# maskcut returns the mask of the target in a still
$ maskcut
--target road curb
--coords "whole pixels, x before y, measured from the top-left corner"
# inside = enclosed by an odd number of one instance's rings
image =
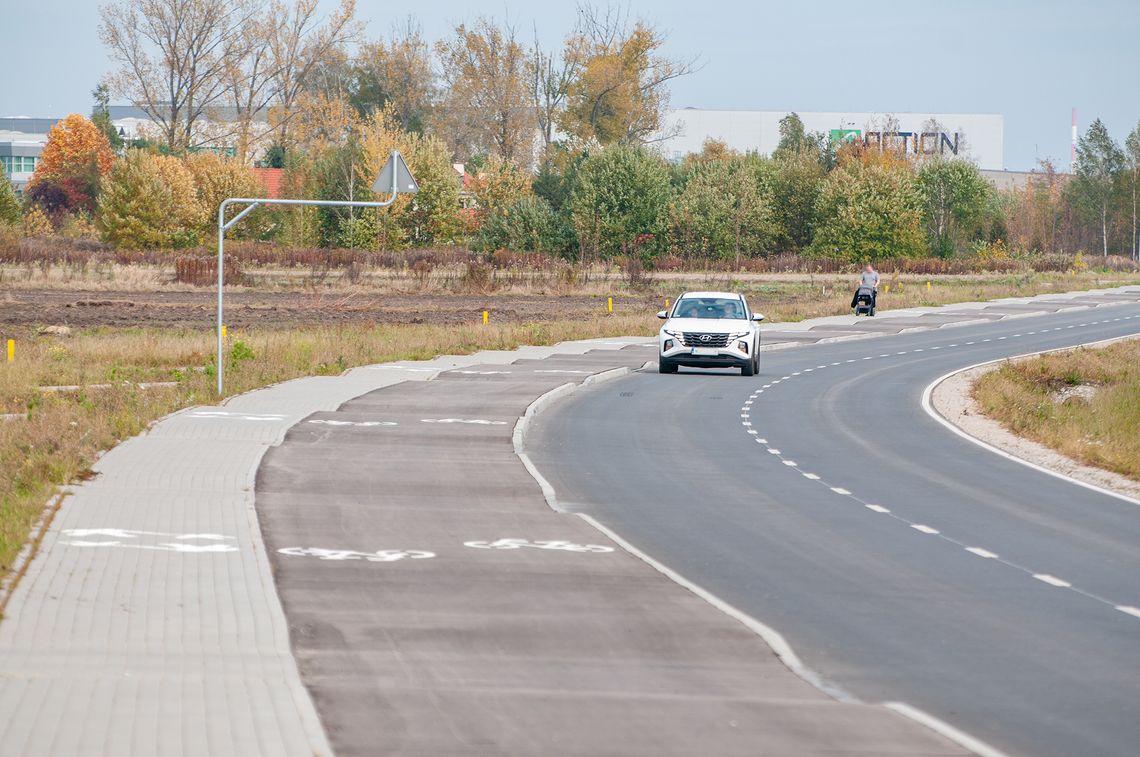
[[[1072,351],[1084,347],[1096,347],[1138,338],[1138,334],[1104,340],[1099,340],[1078,345],[1026,353],[973,364],[947,373],[937,378],[924,389],[921,400],[922,409],[933,419],[959,436],[995,454],[1078,486],[1140,506],[1140,500],[1125,493],[1090,482],[1032,461],[983,440],[969,433],[940,412],[934,405],[934,395],[942,384],[960,374],[989,366],[996,367],[1005,362],[1030,359],[1051,353]],[[1085,466],[1074,459],[1074,466]]]

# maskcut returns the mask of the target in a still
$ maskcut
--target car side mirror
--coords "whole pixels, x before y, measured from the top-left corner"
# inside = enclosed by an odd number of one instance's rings
[[[752,320],[756,322],[765,321],[765,316],[758,313],[753,313]]]
[[[657,317],[660,319],[664,320],[668,318],[668,314],[666,310],[662,310],[657,313]]]

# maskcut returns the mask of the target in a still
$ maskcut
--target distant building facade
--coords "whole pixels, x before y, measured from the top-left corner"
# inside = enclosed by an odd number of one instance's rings
[[[934,154],[969,159],[983,169],[1000,171],[1004,168],[1003,157],[1004,118],[999,114],[833,112],[797,112],[807,132],[820,133],[834,142],[861,141],[870,146],[913,154]],[[668,111],[661,134],[668,135],[660,141],[659,147],[667,158],[677,160],[690,153],[699,152],[707,139],[720,140],[735,151],[771,154],[780,143],[779,124],[791,111],[717,110],[686,108]]]
[[[22,118],[0,118],[0,167],[15,187],[18,194],[22,193],[39,163],[48,132],[58,119]]]

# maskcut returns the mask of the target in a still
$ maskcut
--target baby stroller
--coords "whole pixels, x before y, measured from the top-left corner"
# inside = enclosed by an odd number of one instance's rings
[[[857,291],[853,300],[853,304],[855,315],[865,314],[874,317],[876,308],[875,301],[875,292],[872,287],[864,286],[860,286]]]

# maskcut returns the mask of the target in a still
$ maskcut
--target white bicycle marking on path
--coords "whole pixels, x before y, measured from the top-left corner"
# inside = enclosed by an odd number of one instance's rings
[[[533,541],[516,538],[501,538],[494,541],[470,541],[464,542],[464,546],[481,549],[513,550],[523,548],[531,548],[549,550],[557,550],[584,553],[606,553],[615,551],[612,547],[589,544],[584,545],[562,540]]]
[[[115,547],[184,553],[224,553],[237,552],[238,548],[234,543],[226,543],[236,541],[235,537],[220,534],[206,533],[191,533],[181,534],[112,528],[94,528],[90,529],[66,529],[62,532],[68,540],[60,541],[61,545],[91,548],[106,547]],[[161,541],[157,539],[172,539],[175,541]]]
[[[262,414],[244,413],[214,410],[192,411],[188,417],[199,418],[224,419],[258,421],[281,421],[285,420],[287,416],[283,414]]]
[[[460,424],[483,425],[507,425],[507,421],[502,421],[478,419],[446,418],[441,419],[421,419],[422,423],[445,424]]]
[[[384,421],[347,421],[327,419],[310,419],[308,423],[320,425],[325,425],[339,427],[349,426],[358,427],[373,427],[382,426],[389,427],[398,425],[398,422]]]
[[[393,364],[381,364],[379,365],[365,366],[369,370],[400,370],[418,373],[432,373],[437,372],[441,369],[416,367],[410,367]]]
[[[363,552],[351,550],[301,547],[287,547],[276,550],[283,555],[314,557],[324,561],[347,561],[364,560],[370,562],[392,562],[404,559],[428,559],[437,556],[433,552],[421,550],[398,550],[394,549],[380,550],[373,552]]]

